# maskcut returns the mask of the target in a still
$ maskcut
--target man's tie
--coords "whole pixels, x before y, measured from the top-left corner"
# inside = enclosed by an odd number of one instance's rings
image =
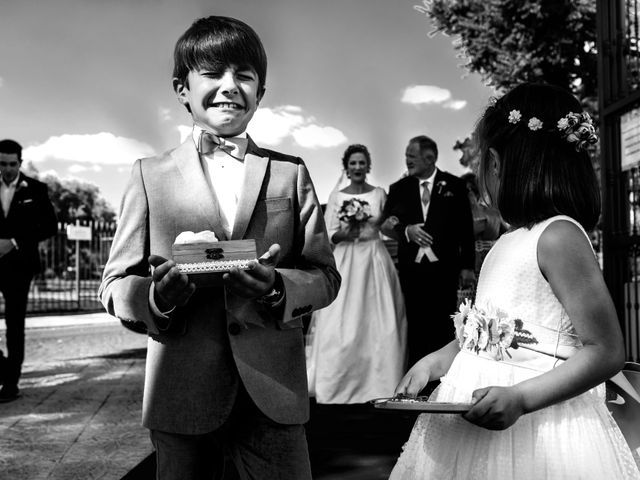
[[[200,136],[198,144],[198,150],[200,154],[207,154],[212,153],[217,149],[225,152],[231,156],[239,160],[243,160],[247,149],[248,141],[246,138],[231,137],[232,138],[225,138],[217,136],[209,132],[203,130]]]
[[[420,184],[423,186],[423,190],[421,198],[423,206],[425,206],[429,203],[430,199],[430,194],[428,186],[429,186],[429,182],[428,181],[424,181]]]

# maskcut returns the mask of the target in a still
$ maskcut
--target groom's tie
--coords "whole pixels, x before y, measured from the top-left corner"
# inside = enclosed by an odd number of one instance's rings
[[[421,199],[423,206],[426,206],[429,202],[430,200],[429,183],[428,181],[424,181],[420,184],[423,186],[423,190],[422,194]]]
[[[217,149],[225,152],[231,156],[239,160],[243,160],[247,149],[248,141],[246,138],[241,138],[235,137],[225,138],[217,136],[209,132],[203,130],[200,136],[198,144],[198,151],[202,154],[208,154],[212,153]]]
[[[419,247],[417,255],[415,261],[420,262],[425,255],[429,262],[434,262],[438,260],[438,258],[435,254],[430,246],[425,247]],[[423,189],[421,196],[421,200],[423,207],[423,212],[430,201],[429,183],[428,180],[420,182]],[[426,213],[425,215],[425,222],[426,220]]]

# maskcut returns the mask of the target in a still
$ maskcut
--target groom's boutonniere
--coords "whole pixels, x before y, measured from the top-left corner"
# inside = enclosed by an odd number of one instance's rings
[[[23,180],[18,184],[17,189],[25,188],[28,187],[28,183],[24,180]]]
[[[442,196],[444,190],[448,183],[444,180],[442,180],[436,183],[437,190],[437,194]],[[452,193],[448,191],[444,192],[444,196],[452,196]]]

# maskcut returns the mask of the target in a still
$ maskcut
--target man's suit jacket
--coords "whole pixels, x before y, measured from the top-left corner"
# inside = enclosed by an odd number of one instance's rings
[[[41,265],[38,247],[39,242],[56,234],[57,230],[57,221],[54,209],[48,195],[47,185],[39,181],[20,173],[15,193],[6,217],[0,207],[0,238],[7,239],[13,238],[19,246],[0,259],[0,275],[6,275],[10,273],[24,273],[31,276],[41,270]]]
[[[245,177],[231,239],[255,238],[259,257],[275,242],[282,247],[277,269],[283,277],[286,294],[283,314],[277,316],[274,311],[258,302],[238,297],[220,287],[198,289],[184,307],[177,308],[171,315],[171,324],[167,330],[160,330],[149,307],[149,290],[151,282],[147,257],[153,253],[170,259],[172,243],[180,232],[212,230],[220,240],[225,240],[216,199],[207,181],[193,142],[190,138],[181,146],[160,156],[136,161],[122,204],[120,219],[100,290],[101,299],[109,313],[125,321],[144,320],[149,332],[143,411],[143,423],[146,427],[173,433],[196,434],[213,431],[224,422],[233,405],[240,377],[250,396],[263,413],[279,424],[299,424],[308,420],[308,396],[302,328],[302,315],[330,304],[338,293],[340,281],[326,233],[321,209],[307,170],[301,159],[259,148],[250,139],[245,160]]]
[[[398,257],[399,267],[414,264],[419,245],[407,241],[405,234],[406,226],[425,222],[422,228],[433,236],[432,249],[442,265],[449,265],[456,273],[463,268],[474,269],[475,254],[472,215],[465,185],[458,177],[437,169],[426,219],[424,220],[421,203],[419,180],[413,176],[404,177],[390,186],[389,193],[385,207],[385,218],[392,215],[399,219],[399,223],[394,227],[398,238]]]

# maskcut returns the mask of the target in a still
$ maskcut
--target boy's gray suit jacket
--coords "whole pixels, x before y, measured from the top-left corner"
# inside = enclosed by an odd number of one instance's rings
[[[222,229],[216,198],[206,179],[194,142],[190,138],[179,147],[162,155],[137,161],[122,201],[120,218],[100,289],[101,300],[109,313],[125,321],[144,321],[149,331],[143,406],[143,425],[151,429],[186,434],[198,434],[213,431],[223,423],[231,411],[241,379],[251,397],[262,412],[277,423],[300,424],[308,420],[308,396],[301,316],[331,304],[337,294],[340,281],[326,232],[322,212],[307,170],[301,159],[257,147],[250,139],[245,160],[245,177],[231,239],[256,238],[259,257],[274,243],[280,244],[281,254],[277,268],[284,281],[286,296],[283,312],[278,316],[266,306],[234,295],[220,287],[198,289],[185,306],[174,310],[168,327],[161,331],[149,306],[150,272],[147,258],[152,253],[171,259],[171,247],[179,232],[212,230],[220,240],[227,239]]]

